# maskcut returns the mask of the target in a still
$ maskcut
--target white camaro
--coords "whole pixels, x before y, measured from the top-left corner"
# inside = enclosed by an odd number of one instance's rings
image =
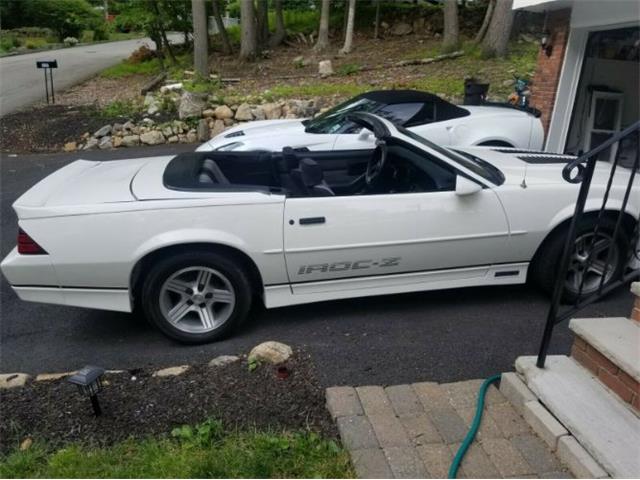
[[[339,150],[370,149],[374,147],[374,138],[369,131],[347,119],[348,115],[355,112],[369,112],[398,124],[439,145],[466,146],[496,146],[538,150],[543,146],[544,134],[541,120],[533,114],[508,105],[487,103],[479,106],[457,106],[429,93],[409,90],[387,90],[368,92],[343,103],[312,119],[286,119],[255,121],[238,125],[221,133],[201,146],[196,150],[251,151],[258,150],[279,152],[285,147],[291,147],[295,150]]]
[[[227,333],[247,316],[252,302],[261,300],[267,308],[344,298],[458,287],[525,283],[528,275],[547,291],[551,288],[565,233],[575,207],[578,185],[562,180],[561,169],[573,157],[500,148],[442,148],[374,114],[357,113],[350,120],[374,132],[378,142],[374,150],[295,152],[208,152],[103,162],[78,160],[51,174],[19,198],[13,206],[19,218],[18,246],[1,263],[3,273],[22,300],[131,312],[137,303],[151,321],[167,335],[184,342],[208,342]],[[594,234],[592,213],[578,228],[573,261],[564,292],[569,298],[595,291],[603,274],[606,285],[622,273],[626,265],[633,225],[640,212],[640,184],[637,177],[626,209],[625,234],[609,249],[598,248],[589,262],[589,248],[610,237],[614,225],[606,224]],[[606,164],[597,166],[586,211],[599,210],[610,167]],[[608,202],[609,208],[619,210],[630,170],[618,168]],[[603,268],[612,249],[610,268]]]

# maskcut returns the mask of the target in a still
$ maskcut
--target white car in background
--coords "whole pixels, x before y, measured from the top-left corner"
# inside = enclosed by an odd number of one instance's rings
[[[296,152],[238,152],[218,151],[112,161],[76,161],[51,174],[20,197],[13,206],[18,216],[18,244],[0,266],[13,289],[22,300],[130,312],[136,303],[163,333],[181,342],[209,342],[227,334],[247,317],[253,301],[263,302],[267,308],[354,297],[464,287],[523,283],[529,278],[548,291],[552,289],[558,261],[575,207],[579,185],[563,181],[562,168],[574,157],[501,148],[443,148],[378,116],[358,112],[349,119],[375,133],[375,150]],[[576,299],[616,280],[626,267],[635,223],[640,213],[640,181],[636,175],[624,213],[623,234],[607,245],[615,226],[614,216],[622,205],[631,170],[620,167],[616,171],[607,203],[609,211],[597,230],[593,230],[612,166],[598,161],[582,221],[578,226],[572,264],[565,286],[565,297]]]
[[[538,150],[542,149],[544,137],[542,124],[535,110],[523,110],[508,104],[487,103],[477,106],[466,105],[458,106],[430,93],[410,90],[381,90],[361,94],[331,109],[312,119],[285,119],[256,121],[240,124],[221,133],[199,147],[197,151],[221,150],[226,151],[281,151],[286,146],[298,151],[374,149],[374,137],[371,132],[347,119],[350,114],[356,112],[372,113],[405,128],[439,145],[464,146],[488,146]]]

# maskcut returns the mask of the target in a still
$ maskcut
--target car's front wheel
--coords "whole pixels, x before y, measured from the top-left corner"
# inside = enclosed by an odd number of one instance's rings
[[[250,309],[252,297],[251,286],[248,276],[240,263],[215,252],[199,251],[190,253],[183,253],[163,259],[152,267],[144,281],[142,289],[142,305],[148,319],[167,336],[184,343],[203,343],[216,340],[226,335],[246,318]]]
[[[612,241],[615,223],[607,219],[602,222],[596,230],[596,222],[592,219],[588,219],[577,227],[575,240],[571,248],[569,265],[562,298],[564,302],[573,303],[580,298],[597,292],[601,286],[606,287],[620,277],[624,270],[629,242],[623,230],[616,240]],[[537,284],[548,293],[552,293],[568,230],[565,228],[557,232],[545,242],[532,265],[532,275]]]

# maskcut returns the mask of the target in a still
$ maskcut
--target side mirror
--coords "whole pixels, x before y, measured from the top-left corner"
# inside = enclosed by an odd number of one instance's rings
[[[365,128],[362,128],[358,136],[358,140],[363,141],[367,141],[371,135],[372,132]]]
[[[474,194],[482,190],[482,186],[477,183],[462,176],[458,175],[456,178],[456,184],[455,191],[456,195],[461,196],[465,196]]]

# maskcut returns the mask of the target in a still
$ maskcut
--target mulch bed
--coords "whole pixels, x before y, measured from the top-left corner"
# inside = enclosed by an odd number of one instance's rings
[[[98,118],[94,107],[84,106],[51,105],[38,107],[13,113],[0,118],[0,151],[14,153],[60,151],[66,142],[78,141],[85,132],[93,133],[104,125],[119,120],[113,119]]]
[[[75,386],[68,383],[65,379],[30,383],[24,387],[0,391],[1,416],[0,427],[0,452],[10,451],[26,438],[59,446],[72,442],[81,442],[86,445],[109,445],[125,439],[168,434],[177,426],[197,423],[212,418],[220,420],[227,429],[246,428],[275,429],[276,431],[310,429],[329,438],[337,438],[335,427],[325,408],[324,391],[315,380],[312,363],[305,353],[298,351],[285,363],[290,375],[285,379],[278,378],[275,367],[264,364],[250,372],[246,359],[220,367],[194,366],[181,375],[170,377],[153,377],[149,371],[134,371],[107,375],[108,384],[99,396],[103,414],[97,418],[93,416],[89,400],[79,394]]]

